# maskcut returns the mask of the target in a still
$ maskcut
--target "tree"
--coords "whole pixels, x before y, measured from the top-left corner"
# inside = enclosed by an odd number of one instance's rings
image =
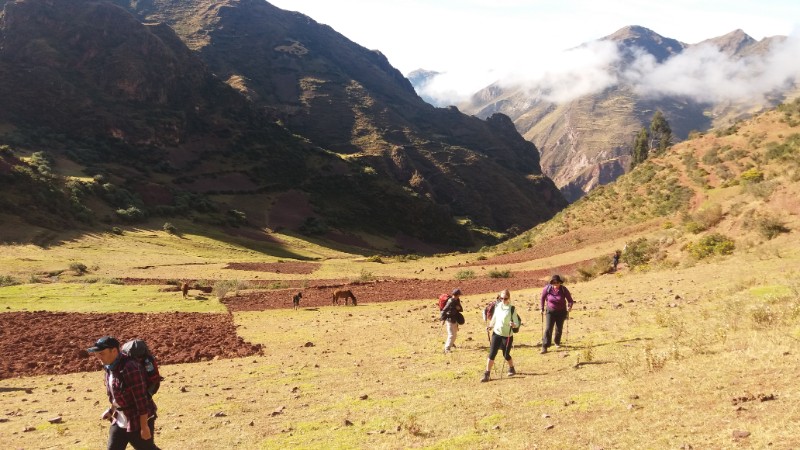
[[[648,158],[649,152],[649,147],[648,142],[649,136],[646,128],[643,126],[635,139],[632,152],[631,169],[632,169],[637,165],[643,162]]]
[[[666,119],[661,111],[657,110],[652,119],[650,125],[650,133],[652,141],[650,146],[650,150],[656,150],[656,154],[661,154],[672,145],[672,131]]]
[[[650,154],[663,154],[672,144],[672,131],[663,113],[659,110],[654,113],[651,120],[648,134],[648,130],[645,126],[640,130],[634,141],[632,152],[631,169],[643,162],[648,158]]]

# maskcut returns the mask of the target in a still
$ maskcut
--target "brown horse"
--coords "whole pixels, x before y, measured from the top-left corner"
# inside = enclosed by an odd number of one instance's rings
[[[300,304],[300,300],[302,299],[302,292],[299,292],[293,296],[293,307],[296,311],[298,309]]]
[[[340,298],[344,298],[346,306],[348,303],[349,299],[352,299],[352,306],[356,306],[357,303],[356,298],[350,290],[337,290],[333,292],[333,297],[332,304],[338,304]]]

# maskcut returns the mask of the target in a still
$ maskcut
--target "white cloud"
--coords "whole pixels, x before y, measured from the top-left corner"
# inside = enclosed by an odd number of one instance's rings
[[[769,53],[742,58],[730,58],[713,45],[707,44],[692,47],[660,64],[649,54],[640,49],[634,52],[635,59],[621,75],[613,68],[620,62],[622,57],[616,45],[609,41],[595,41],[577,48],[548,55],[532,56],[518,62],[513,69],[470,72],[451,71],[437,77],[425,86],[421,94],[437,100],[437,104],[458,104],[480,90],[494,83],[506,88],[523,88],[533,97],[558,103],[568,102],[583,95],[594,94],[621,83],[630,86],[641,95],[653,97],[668,96],[682,96],[704,102],[739,101],[758,101],[771,92],[797,82],[800,75],[800,33],[794,33],[782,43],[774,44]]]
[[[650,58],[642,56],[636,62],[625,74],[626,79],[641,95],[652,96],[684,96],[698,101],[709,102],[759,100],[772,91],[784,88],[790,83],[795,82],[800,71],[800,40],[796,34],[782,43],[774,46],[767,55],[736,59],[730,58],[713,45],[704,45],[693,47],[659,65]]]

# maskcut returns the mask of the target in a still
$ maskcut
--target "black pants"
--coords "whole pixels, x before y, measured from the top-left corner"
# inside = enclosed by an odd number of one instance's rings
[[[109,430],[108,450],[125,450],[129,442],[133,448],[137,450],[160,450],[154,443],[155,430],[154,427],[155,417],[151,417],[148,421],[152,436],[151,439],[146,441],[142,439],[139,431],[129,432],[113,423]],[[138,418],[132,418],[129,420],[138,420]]]
[[[503,351],[503,355],[505,360],[511,360],[510,352],[513,344],[513,335],[508,337],[501,336],[493,332],[491,339],[490,348],[488,359],[494,361],[497,354],[502,347]]]
[[[563,325],[568,313],[566,310],[560,311],[555,311],[547,309],[544,334],[542,340],[542,345],[545,349],[549,347],[553,341],[553,329],[555,325],[555,335],[554,342],[557,346],[561,344],[561,340]]]

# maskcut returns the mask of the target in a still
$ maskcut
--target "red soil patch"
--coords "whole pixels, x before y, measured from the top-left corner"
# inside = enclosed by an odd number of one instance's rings
[[[286,262],[279,262],[275,263],[230,263],[225,267],[226,269],[269,272],[292,274],[311,274],[319,268],[320,263]]]
[[[14,312],[0,314],[0,379],[26,376],[100,370],[100,364],[94,356],[88,354],[85,349],[91,346],[98,337],[112,334],[122,342],[134,338],[144,338],[161,364],[175,364],[223,358],[243,357],[262,353],[262,346],[249,344],[236,334],[236,329],[230,314],[176,313],[147,314],[133,313],[98,314],[40,312]]]
[[[495,278],[481,277],[464,281],[448,280],[426,280],[414,279],[382,280],[369,283],[359,283],[328,285],[320,285],[302,288],[247,292],[221,300],[230,311],[259,311],[292,307],[292,296],[298,292],[302,292],[301,307],[318,307],[331,305],[333,291],[343,287],[352,291],[359,303],[376,303],[415,299],[430,299],[433,303],[440,293],[450,292],[458,286],[465,295],[491,293],[505,289],[515,290],[542,287],[553,273],[572,274],[581,262],[553,269],[513,272],[511,278]]]

